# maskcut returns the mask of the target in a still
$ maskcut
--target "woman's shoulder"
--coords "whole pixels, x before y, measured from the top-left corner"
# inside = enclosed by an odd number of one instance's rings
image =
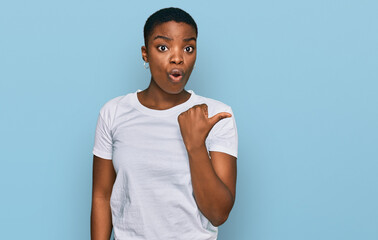
[[[108,116],[114,116],[114,114],[117,110],[119,104],[130,101],[130,99],[134,93],[129,93],[127,94],[115,97],[105,102],[105,104],[103,104],[100,110],[100,113],[103,117]]]

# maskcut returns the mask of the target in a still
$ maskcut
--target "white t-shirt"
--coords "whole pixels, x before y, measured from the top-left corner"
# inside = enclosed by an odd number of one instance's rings
[[[200,211],[194,199],[188,156],[181,134],[177,118],[179,114],[198,104],[204,103],[208,105],[209,118],[220,112],[230,112],[233,117],[223,119],[214,125],[207,138],[206,143],[208,151],[214,151],[223,152],[237,157],[238,142],[236,125],[232,111],[230,107],[218,101],[196,95],[192,90],[187,91],[192,94],[186,102],[166,110],[155,110],[146,107],[139,102],[137,95],[139,90],[133,93],[117,97],[109,101],[101,108],[97,124],[93,154],[104,159],[111,159],[117,176],[112,191],[110,203],[111,207],[114,236],[116,240],[157,239],[171,240],[184,239],[209,240],[217,239],[218,228],[212,225],[209,221]]]

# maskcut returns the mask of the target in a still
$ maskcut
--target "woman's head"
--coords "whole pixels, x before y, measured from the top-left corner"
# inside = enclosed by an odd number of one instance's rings
[[[182,92],[193,70],[196,59],[196,42],[198,33],[196,24],[189,14],[178,8],[167,8],[158,11],[149,17],[144,28],[145,42],[145,46],[142,46],[142,57],[144,61],[149,63],[151,74],[151,79],[150,88],[158,89],[170,94],[177,94]]]
[[[196,38],[198,34],[198,30],[197,25],[193,18],[186,12],[183,10],[178,8],[170,7],[171,8],[166,8],[159,10],[151,15],[147,20],[144,26],[144,39],[145,45],[147,48],[149,38],[151,35],[155,27],[160,24],[171,21],[174,21],[178,23],[185,23],[191,26],[195,29],[196,34]]]

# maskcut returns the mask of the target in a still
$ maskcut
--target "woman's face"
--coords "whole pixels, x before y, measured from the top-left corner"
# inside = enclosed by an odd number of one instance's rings
[[[196,58],[196,31],[191,25],[184,23],[178,23],[174,21],[170,21],[156,26],[155,27],[148,40],[148,47],[142,47],[142,54],[144,61],[149,62],[152,79],[160,89],[169,94],[178,94],[183,90],[189,78],[194,66]]]

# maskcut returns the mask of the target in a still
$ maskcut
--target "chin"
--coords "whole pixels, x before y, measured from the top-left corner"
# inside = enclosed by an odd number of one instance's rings
[[[185,85],[187,84],[177,83],[181,86],[176,85],[170,86],[165,87],[167,88],[162,88],[166,93],[171,94],[178,94],[182,93],[185,89]]]

